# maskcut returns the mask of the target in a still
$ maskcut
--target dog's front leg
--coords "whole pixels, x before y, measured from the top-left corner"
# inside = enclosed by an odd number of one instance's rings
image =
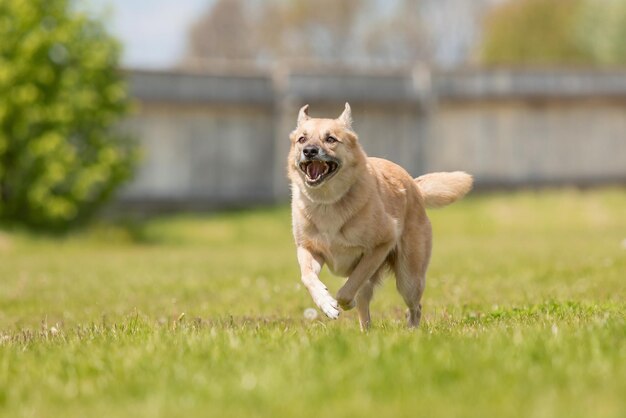
[[[337,302],[328,291],[327,287],[320,281],[319,276],[323,263],[323,259],[315,255],[305,248],[299,246],[297,249],[297,256],[301,271],[301,278],[303,283],[308,290],[315,304],[331,319],[337,319],[340,313]]]
[[[352,309],[355,305],[355,297],[357,292],[365,282],[375,274],[383,263],[391,250],[393,246],[393,240],[379,245],[370,252],[365,254],[361,259],[344,285],[339,290],[337,294],[337,300],[342,309],[347,310]]]

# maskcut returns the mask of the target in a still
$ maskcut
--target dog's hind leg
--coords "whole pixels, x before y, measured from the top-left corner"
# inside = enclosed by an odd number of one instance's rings
[[[421,318],[422,310],[421,299],[425,288],[426,274],[431,252],[431,240],[430,233],[426,234],[412,234],[405,238],[399,251],[394,263],[393,268],[396,278],[396,285],[397,289],[403,298],[408,308],[407,319],[409,327],[414,328],[419,325]],[[430,228],[429,223],[425,226]]]
[[[369,329],[371,319],[370,316],[370,303],[373,297],[374,288],[374,284],[368,280],[359,290],[356,297],[356,306],[359,318],[360,326],[362,331]]]
[[[409,327],[414,328],[419,325],[421,318],[422,310],[421,299],[423,292],[425,282],[425,278],[424,276],[411,279],[409,275],[396,282],[399,291],[408,307],[407,316],[407,322]]]
[[[360,326],[362,331],[368,330],[371,322],[370,313],[370,303],[373,297],[375,287],[381,279],[382,275],[380,269],[376,274],[364,283],[359,290],[356,296],[356,306],[359,318]]]

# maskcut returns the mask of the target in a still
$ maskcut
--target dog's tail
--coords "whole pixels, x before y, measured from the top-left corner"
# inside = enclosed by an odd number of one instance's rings
[[[415,179],[417,185],[427,208],[436,208],[448,205],[462,198],[471,190],[473,182],[472,176],[464,172],[457,171],[455,172],[441,172],[425,174]]]

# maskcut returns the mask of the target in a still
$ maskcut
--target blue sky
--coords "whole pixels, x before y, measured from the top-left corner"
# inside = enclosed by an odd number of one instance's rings
[[[186,37],[189,26],[213,1],[209,0],[79,0],[79,4],[83,5],[97,13],[103,13],[110,31],[124,43],[124,53],[122,62],[125,67],[140,68],[161,68],[175,65],[185,52]]]

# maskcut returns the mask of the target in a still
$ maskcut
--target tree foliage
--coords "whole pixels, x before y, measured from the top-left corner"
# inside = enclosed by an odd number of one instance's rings
[[[41,227],[61,228],[84,219],[106,200],[119,185],[130,176],[135,158],[135,149],[128,137],[113,132],[112,127],[128,109],[128,100],[122,78],[117,69],[121,47],[104,29],[99,21],[73,10],[68,0],[0,0],[0,219]]]
[[[518,65],[613,65],[626,64],[626,0],[511,0],[492,10],[485,20],[485,29],[482,47],[482,59],[484,63],[491,64]]]
[[[602,65],[626,65],[626,0],[605,0],[599,1],[585,0],[580,13],[580,24],[577,29],[576,36],[583,48],[588,54],[592,62]]]

